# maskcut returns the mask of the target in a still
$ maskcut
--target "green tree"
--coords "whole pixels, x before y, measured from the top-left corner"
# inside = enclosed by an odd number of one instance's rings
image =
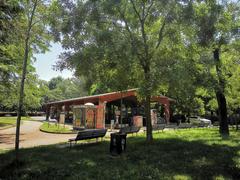
[[[20,4],[23,8],[23,12],[21,15],[21,17],[17,23],[20,30],[19,34],[20,42],[22,42],[23,56],[22,64],[21,68],[22,72],[21,73],[21,80],[19,92],[19,99],[17,112],[16,135],[15,144],[16,160],[18,160],[19,156],[18,154],[19,148],[20,124],[21,118],[24,102],[24,91],[25,81],[27,74],[28,69],[27,68],[30,63],[31,63],[30,59],[32,56],[34,51],[37,52],[41,51],[44,52],[47,48],[49,44],[48,41],[50,37],[47,32],[47,12],[48,14],[47,7],[48,3],[40,0],[35,0],[31,1],[27,0],[25,1],[21,1]]]
[[[13,49],[16,49],[16,45],[15,32],[17,31],[17,27],[15,25],[16,20],[17,22],[18,16],[21,11],[20,5],[15,1],[1,1],[0,6],[0,91],[1,95],[0,98],[0,102],[5,98],[4,94],[9,89],[12,83],[16,78],[15,79],[16,70],[17,70],[15,66],[14,66],[18,61],[17,57],[15,53],[13,53]]]
[[[63,81],[63,78],[60,76],[53,78],[49,81],[49,85],[48,86],[50,90],[58,88],[57,87],[57,85]]]
[[[116,66],[116,61],[123,64],[126,63],[131,69],[123,79],[126,80],[128,76],[132,75],[137,81],[133,84],[140,88],[140,93],[144,99],[145,105],[147,124],[147,141],[152,141],[152,127],[150,117],[150,102],[151,96],[156,92],[157,84],[156,86],[157,73],[154,68],[159,60],[157,54],[161,56],[161,45],[166,36],[171,37],[174,42],[174,33],[176,32],[178,17],[181,17],[182,10],[185,6],[184,1],[157,1],[153,0],[121,1],[94,1],[91,0],[87,1],[69,2],[59,1],[59,11],[54,16],[59,18],[59,22],[53,21],[53,26],[55,34],[62,34],[62,46],[71,50],[63,54],[62,58],[57,67],[64,68],[66,67],[76,69],[76,74],[80,74],[87,75],[92,82],[100,74],[97,70],[102,67],[107,73],[103,74],[111,77],[120,77],[117,71],[122,72],[120,66]],[[116,71],[111,71],[111,67],[118,67]],[[124,80],[117,79],[120,83]],[[116,72],[116,76],[113,74]]]
[[[220,121],[220,130],[221,135],[225,136],[229,135],[227,115],[227,110],[226,91],[228,86],[232,86],[229,83],[229,79],[235,73],[231,67],[232,65],[237,63],[238,59],[237,57],[232,55],[236,53],[234,48],[238,47],[239,41],[239,21],[240,23],[239,15],[240,11],[239,10],[239,2],[233,1],[193,1],[194,15],[194,30],[196,34],[196,39],[199,46],[199,50],[200,54],[199,63],[203,68],[202,75],[206,82],[202,81],[205,86],[209,88],[209,91],[214,91],[215,93],[218,105],[218,110]],[[232,58],[227,58],[229,55]]]
[[[48,86],[44,84],[43,80],[39,80],[37,76],[33,73],[32,72],[28,72],[26,79],[26,84],[24,92],[26,95],[24,98],[23,107],[24,107],[22,111],[24,115],[30,111],[42,110],[41,109],[41,108],[44,102],[44,97],[48,92]],[[2,105],[1,110],[6,111],[16,111],[18,104],[18,90],[20,87],[20,83],[21,82],[17,81],[12,85],[10,86],[8,90],[4,91],[4,94],[2,94],[2,97],[5,97],[0,101],[1,107]]]
[[[47,84],[48,88],[47,89],[47,93],[45,93],[44,98],[43,96],[45,104],[47,102],[60,100],[74,98],[87,95],[87,93],[85,89],[85,82],[83,78],[69,78],[65,79],[60,76],[59,76],[51,79]]]

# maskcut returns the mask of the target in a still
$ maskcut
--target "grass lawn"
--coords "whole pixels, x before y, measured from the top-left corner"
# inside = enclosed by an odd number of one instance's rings
[[[17,117],[0,117],[0,128],[1,128],[14,125],[16,124],[16,121]],[[31,118],[29,117],[22,117],[21,120],[31,120]]]
[[[40,126],[40,130],[53,133],[71,133],[72,131],[70,128],[66,127],[65,127],[62,125],[58,125],[45,122]]]
[[[231,135],[229,139],[225,140],[221,139],[216,128],[206,128],[202,129],[180,130],[166,131],[154,134],[155,141],[150,144],[146,144],[144,135],[134,136],[127,137],[127,151],[120,156],[112,157],[109,153],[109,141],[100,142],[95,144],[83,145],[76,146],[71,149],[67,148],[62,148],[56,145],[39,147],[26,149],[21,149],[20,156],[23,161],[20,167],[17,168],[10,164],[14,157],[14,153],[11,151],[0,153],[0,178],[19,179],[114,179],[145,179],[223,179],[240,179],[240,132],[231,131]]]

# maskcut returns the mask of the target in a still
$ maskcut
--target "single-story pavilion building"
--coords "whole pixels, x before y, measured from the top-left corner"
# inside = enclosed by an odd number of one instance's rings
[[[72,123],[76,126],[82,126],[85,128],[102,128],[109,127],[113,121],[119,123],[121,118],[122,124],[127,124],[131,125],[136,120],[142,119],[141,122],[143,126],[146,124],[144,114],[144,110],[143,103],[138,100],[137,95],[137,89],[131,89],[129,90],[102,94],[82,97],[52,102],[45,104],[46,112],[46,118],[48,121],[49,117],[57,119],[59,122],[62,117],[64,122]],[[169,123],[170,115],[170,103],[175,101],[171,98],[164,96],[160,95],[158,96],[153,96],[151,99],[151,109],[155,109],[151,111],[152,123],[157,123],[158,120],[165,121],[160,123]],[[80,113],[77,110],[86,109]],[[119,111],[122,103],[122,112]],[[81,118],[84,116],[86,118]],[[79,122],[76,120],[79,119]]]

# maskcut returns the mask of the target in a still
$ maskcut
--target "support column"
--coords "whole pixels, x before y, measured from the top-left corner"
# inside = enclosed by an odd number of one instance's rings
[[[65,122],[66,120],[69,124],[69,114],[70,108],[69,104],[65,104]]]
[[[57,105],[56,108],[57,106],[56,113],[56,118],[59,124],[61,109],[62,111],[62,105]]]
[[[105,109],[106,103],[100,100],[99,99],[99,104],[97,108],[97,112],[96,115],[97,113],[96,122],[96,127],[97,129],[104,128],[105,128]]]
[[[170,104],[168,100],[164,105],[164,110],[166,122],[168,125],[170,122]]]
[[[51,106],[50,105],[46,105],[46,121],[49,121],[50,111]]]

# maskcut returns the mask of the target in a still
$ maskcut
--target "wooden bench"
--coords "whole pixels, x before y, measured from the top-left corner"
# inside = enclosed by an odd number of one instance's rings
[[[87,129],[85,130],[79,131],[76,137],[77,138],[73,138],[69,139],[70,147],[72,146],[72,142],[75,142],[76,145],[77,141],[89,139],[95,139],[93,138],[99,139],[97,138],[102,138],[106,135],[107,129]]]
[[[165,124],[156,124],[152,126],[152,129],[158,131],[158,133],[161,129],[162,133],[165,128]]]
[[[189,123],[181,123],[178,125],[178,129],[182,129],[191,128],[193,126]]]
[[[165,128],[172,129],[174,129],[174,131],[177,127],[177,123],[168,123],[170,124],[166,124]]]
[[[128,126],[130,127],[122,127],[119,131],[119,133],[132,134],[136,133],[137,136],[138,131],[139,133],[140,127],[132,126]]]

